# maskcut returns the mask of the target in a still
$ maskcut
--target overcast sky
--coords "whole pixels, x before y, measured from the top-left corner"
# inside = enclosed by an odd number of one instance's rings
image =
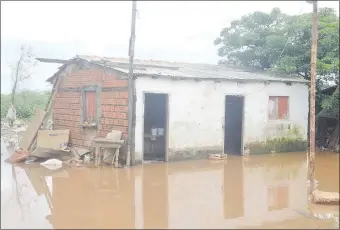
[[[35,2],[1,1],[1,93],[9,93],[11,87],[10,72],[7,64],[17,60],[19,53],[20,44],[27,44],[31,45],[36,56],[50,58],[63,58],[67,59],[79,54],[118,57],[127,57],[130,32],[131,14],[131,2],[107,1],[103,2],[97,1],[81,1],[77,2],[67,1],[58,2],[44,1]],[[177,1],[171,2],[163,1],[155,2],[142,1],[137,3],[138,15],[136,25],[136,47],[135,54],[136,58],[207,63],[218,63],[217,48],[212,44],[222,28],[227,26],[230,21],[237,19],[246,14],[256,11],[270,12],[273,7],[279,7],[284,13],[293,14],[312,12],[312,6],[304,1],[218,1]],[[52,64],[40,63],[33,69],[34,77],[20,86],[22,88],[42,90],[49,87],[44,81],[57,70],[58,65]],[[339,11],[339,1],[319,1],[319,7],[330,7]]]

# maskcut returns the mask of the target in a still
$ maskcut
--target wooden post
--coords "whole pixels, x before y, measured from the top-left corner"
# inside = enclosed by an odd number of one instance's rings
[[[129,48],[129,71],[128,94],[128,149],[126,161],[126,165],[129,166],[134,164],[135,156],[135,103],[136,99],[135,92],[135,83],[133,73],[133,61],[134,55],[135,35],[136,13],[136,1],[132,1],[132,13],[131,28],[131,32]]]
[[[309,107],[310,115],[310,144],[308,154],[308,178],[310,182],[310,186],[309,193],[311,195],[315,188],[315,183],[314,185],[315,177],[315,112],[316,78],[316,72],[317,50],[317,32],[318,34],[317,27],[317,1],[313,1],[313,13],[312,32],[312,36],[311,59],[311,68],[310,103],[310,109]]]

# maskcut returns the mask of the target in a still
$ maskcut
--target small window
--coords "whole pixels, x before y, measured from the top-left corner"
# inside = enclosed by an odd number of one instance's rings
[[[93,126],[97,126],[98,122],[98,104],[99,106],[98,97],[99,87],[97,86],[87,86],[82,88],[82,126],[89,126],[89,127]]]
[[[289,97],[287,96],[271,96],[269,97],[268,112],[268,116],[270,120],[284,120],[288,119],[289,111],[289,105],[288,101]]]

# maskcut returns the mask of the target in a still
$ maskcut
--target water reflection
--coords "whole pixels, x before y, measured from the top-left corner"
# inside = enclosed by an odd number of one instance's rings
[[[225,162],[199,161],[144,165],[129,169],[116,169],[107,167],[99,169],[83,168],[63,168],[57,171],[51,171],[35,165],[22,165],[15,168],[19,186],[27,186],[26,192],[22,196],[29,202],[35,199],[38,204],[30,206],[29,211],[33,213],[30,217],[14,221],[8,217],[12,215],[17,216],[12,205],[5,210],[8,218],[2,218],[2,227],[11,227],[76,228],[225,228],[241,228],[247,226],[259,227],[269,223],[277,223],[288,220],[299,220],[300,226],[294,225],[296,227],[304,226],[305,219],[294,210],[308,211],[306,177],[307,171],[305,154],[292,154],[275,156],[254,156],[246,158],[230,157]],[[46,179],[50,178],[51,184]]]

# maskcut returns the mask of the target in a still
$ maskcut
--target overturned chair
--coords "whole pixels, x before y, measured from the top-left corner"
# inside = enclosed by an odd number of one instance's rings
[[[119,153],[120,149],[125,143],[125,142],[122,138],[122,132],[120,131],[114,130],[107,134],[108,135],[104,138],[98,137],[93,140],[93,144],[95,148],[95,166],[96,166],[100,165],[102,161],[108,163],[110,163],[116,167],[119,167],[118,161],[119,159]],[[104,154],[100,154],[102,150],[104,150]]]

